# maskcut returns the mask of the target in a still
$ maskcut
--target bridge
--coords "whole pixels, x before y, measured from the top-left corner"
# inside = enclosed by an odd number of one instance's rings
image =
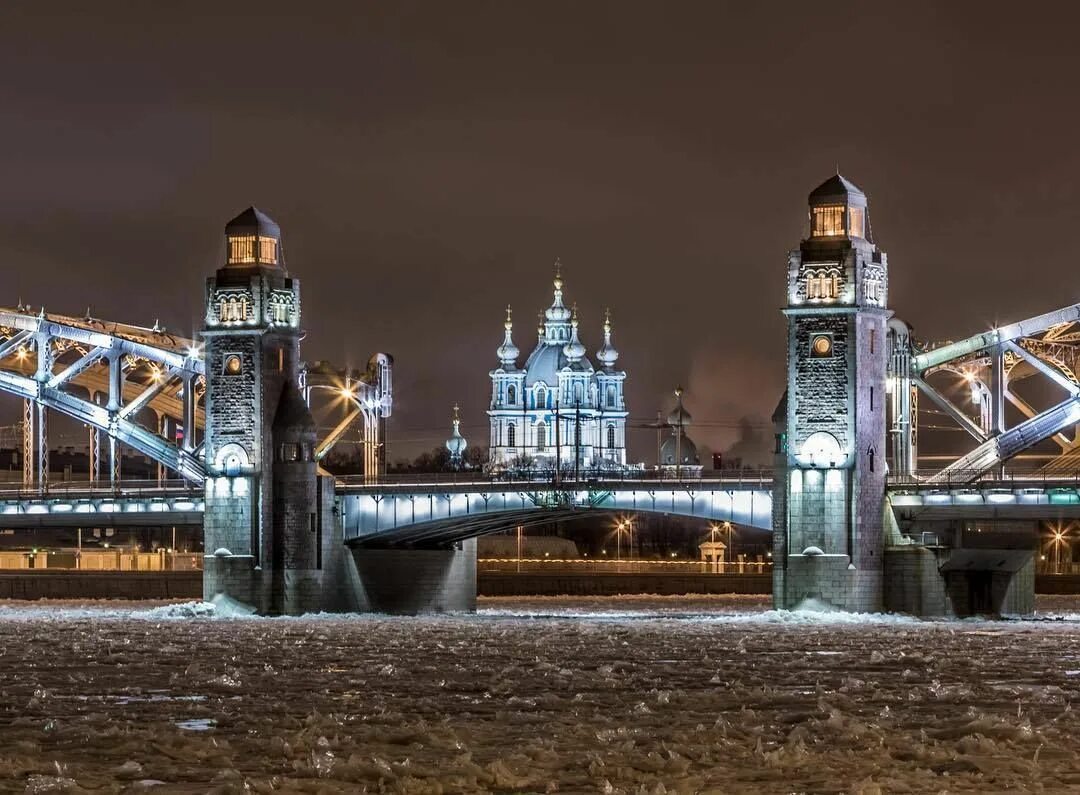
[[[934,581],[943,560],[921,557],[917,574],[895,574],[887,563],[935,523],[998,518],[1029,521],[1075,515],[1080,498],[1071,474],[1080,469],[1080,304],[976,333],[960,341],[923,342],[887,309],[888,261],[872,240],[866,195],[837,174],[809,195],[810,234],[788,260],[788,389],[776,413],[776,458],[771,473],[671,480],[627,469],[614,479],[464,476],[393,481],[379,476],[380,439],[392,408],[392,358],[380,352],[360,372],[300,359],[300,282],[286,268],[280,227],[252,207],[226,225],[224,262],[205,284],[206,314],[200,333],[185,338],[159,326],[144,327],[29,308],[0,309],[0,390],[22,401],[22,481],[14,491],[0,492],[0,521],[11,527],[138,522],[203,525],[206,541],[206,596],[227,598],[267,613],[327,609],[433,609],[470,606],[471,538],[499,529],[596,512],[660,512],[774,529],[777,605],[790,606],[811,595],[846,609],[916,608],[886,599],[890,583]],[[83,485],[49,482],[49,415],[67,416],[87,428],[91,472]],[[928,472],[920,468],[920,417],[932,413],[955,424],[972,442],[942,468]],[[356,432],[364,449],[363,479],[332,479],[318,463],[348,432]],[[140,485],[126,481],[119,465],[124,446],[157,463],[157,481]],[[1048,444],[1057,450],[1034,472],[1011,477],[1005,465]],[[320,439],[310,412],[318,399],[333,404],[340,420]],[[1038,395],[1057,395],[1040,409]]]
[[[769,529],[772,525],[772,474],[763,472],[681,480],[643,477],[603,478],[561,481],[531,478],[521,480],[431,477],[418,481],[385,482],[374,484],[339,482],[337,492],[342,514],[344,540],[356,547],[401,547],[452,544],[468,538],[517,526],[528,527],[599,511],[618,513],[639,512],[662,513]]]

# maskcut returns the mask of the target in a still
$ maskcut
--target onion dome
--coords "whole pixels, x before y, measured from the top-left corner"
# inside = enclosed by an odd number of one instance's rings
[[[452,435],[446,440],[445,444],[446,448],[450,454],[452,461],[459,463],[467,447],[466,439],[460,434],[460,426],[459,407],[456,403],[453,407],[453,417],[452,422],[453,428]]]
[[[552,305],[546,310],[545,317],[550,323],[557,324],[565,324],[570,318],[571,314],[571,310],[566,307],[563,302],[563,280],[561,274],[561,262],[556,257],[555,266],[555,274],[553,282],[554,290]]]
[[[676,400],[677,400],[675,409],[669,414],[667,420],[669,425],[673,427],[684,427],[690,425],[692,421],[692,417],[684,407],[682,399],[683,391],[682,387],[678,387],[675,391]]]
[[[605,318],[603,326],[604,341],[603,345],[596,353],[597,360],[606,368],[610,369],[615,363],[619,357],[619,353],[611,343],[611,336],[612,328],[610,308],[605,311]]]
[[[519,354],[519,350],[514,344],[512,340],[512,310],[508,304],[506,311],[506,319],[504,323],[505,334],[503,343],[497,348],[497,355],[502,366],[506,369],[512,369],[516,368],[516,361]]]
[[[578,337],[578,321],[576,304],[572,312],[571,327],[571,340],[563,347],[563,352],[570,364],[574,364],[578,362],[585,356],[586,350],[584,346],[580,341]]]

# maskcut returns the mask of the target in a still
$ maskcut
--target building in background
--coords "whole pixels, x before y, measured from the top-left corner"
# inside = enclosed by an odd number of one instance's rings
[[[667,424],[670,430],[660,449],[660,467],[666,477],[700,477],[703,468],[700,462],[697,446],[686,432],[692,421],[692,417],[685,407],[682,399],[683,391],[681,387],[675,389],[676,405],[667,418]]]
[[[453,407],[452,426],[452,433],[445,443],[446,448],[450,455],[450,463],[453,468],[460,469],[464,463],[463,455],[467,447],[467,440],[461,435],[460,428],[460,423],[459,406],[455,403]]]
[[[626,407],[624,399],[625,372],[615,367],[619,354],[612,343],[610,313],[606,313],[603,325],[603,343],[596,354],[597,367],[590,361],[580,337],[577,311],[564,306],[561,267],[556,260],[553,302],[541,316],[536,346],[522,367],[518,367],[519,350],[512,341],[512,314],[508,306],[504,328],[504,340],[497,350],[499,366],[491,371],[492,393],[488,414],[490,419],[490,467],[495,471],[511,469],[582,471],[615,470],[626,467]]]

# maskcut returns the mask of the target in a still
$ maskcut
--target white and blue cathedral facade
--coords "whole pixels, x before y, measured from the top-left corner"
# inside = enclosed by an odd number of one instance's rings
[[[626,407],[624,399],[625,372],[616,368],[619,353],[612,344],[610,312],[606,313],[603,328],[603,343],[595,355],[597,366],[592,364],[580,339],[577,311],[564,306],[561,269],[556,261],[553,302],[540,317],[536,347],[518,368],[519,350],[513,343],[511,309],[507,307],[504,340],[497,350],[499,366],[491,371],[492,393],[488,414],[490,419],[489,464],[494,471],[526,469],[539,470],[556,469],[587,471],[622,469],[626,466]]]

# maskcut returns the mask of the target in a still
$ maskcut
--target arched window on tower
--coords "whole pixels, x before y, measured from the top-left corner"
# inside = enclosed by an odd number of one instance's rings
[[[613,384],[609,384],[606,388],[606,398],[605,403],[610,408],[615,408],[617,405],[616,399],[617,395],[615,386]]]
[[[582,404],[584,396],[584,389],[582,383],[575,383],[573,389],[573,400],[575,406],[579,406]]]
[[[512,447],[516,446],[516,426],[513,422],[507,425],[507,446]]]
[[[610,449],[614,449],[616,445],[615,443],[616,439],[616,434],[615,427],[612,423],[607,426],[607,447]]]
[[[546,450],[547,442],[547,428],[545,422],[539,422],[536,427],[536,447],[538,452],[542,452]]]
[[[547,400],[547,391],[542,384],[536,388],[535,398],[536,406],[538,408],[546,408]]]
[[[517,395],[515,385],[512,384],[507,387],[507,400],[508,404],[515,404]]]
[[[806,295],[807,299],[833,300],[839,297],[839,272],[833,269],[809,271],[806,276]]]

